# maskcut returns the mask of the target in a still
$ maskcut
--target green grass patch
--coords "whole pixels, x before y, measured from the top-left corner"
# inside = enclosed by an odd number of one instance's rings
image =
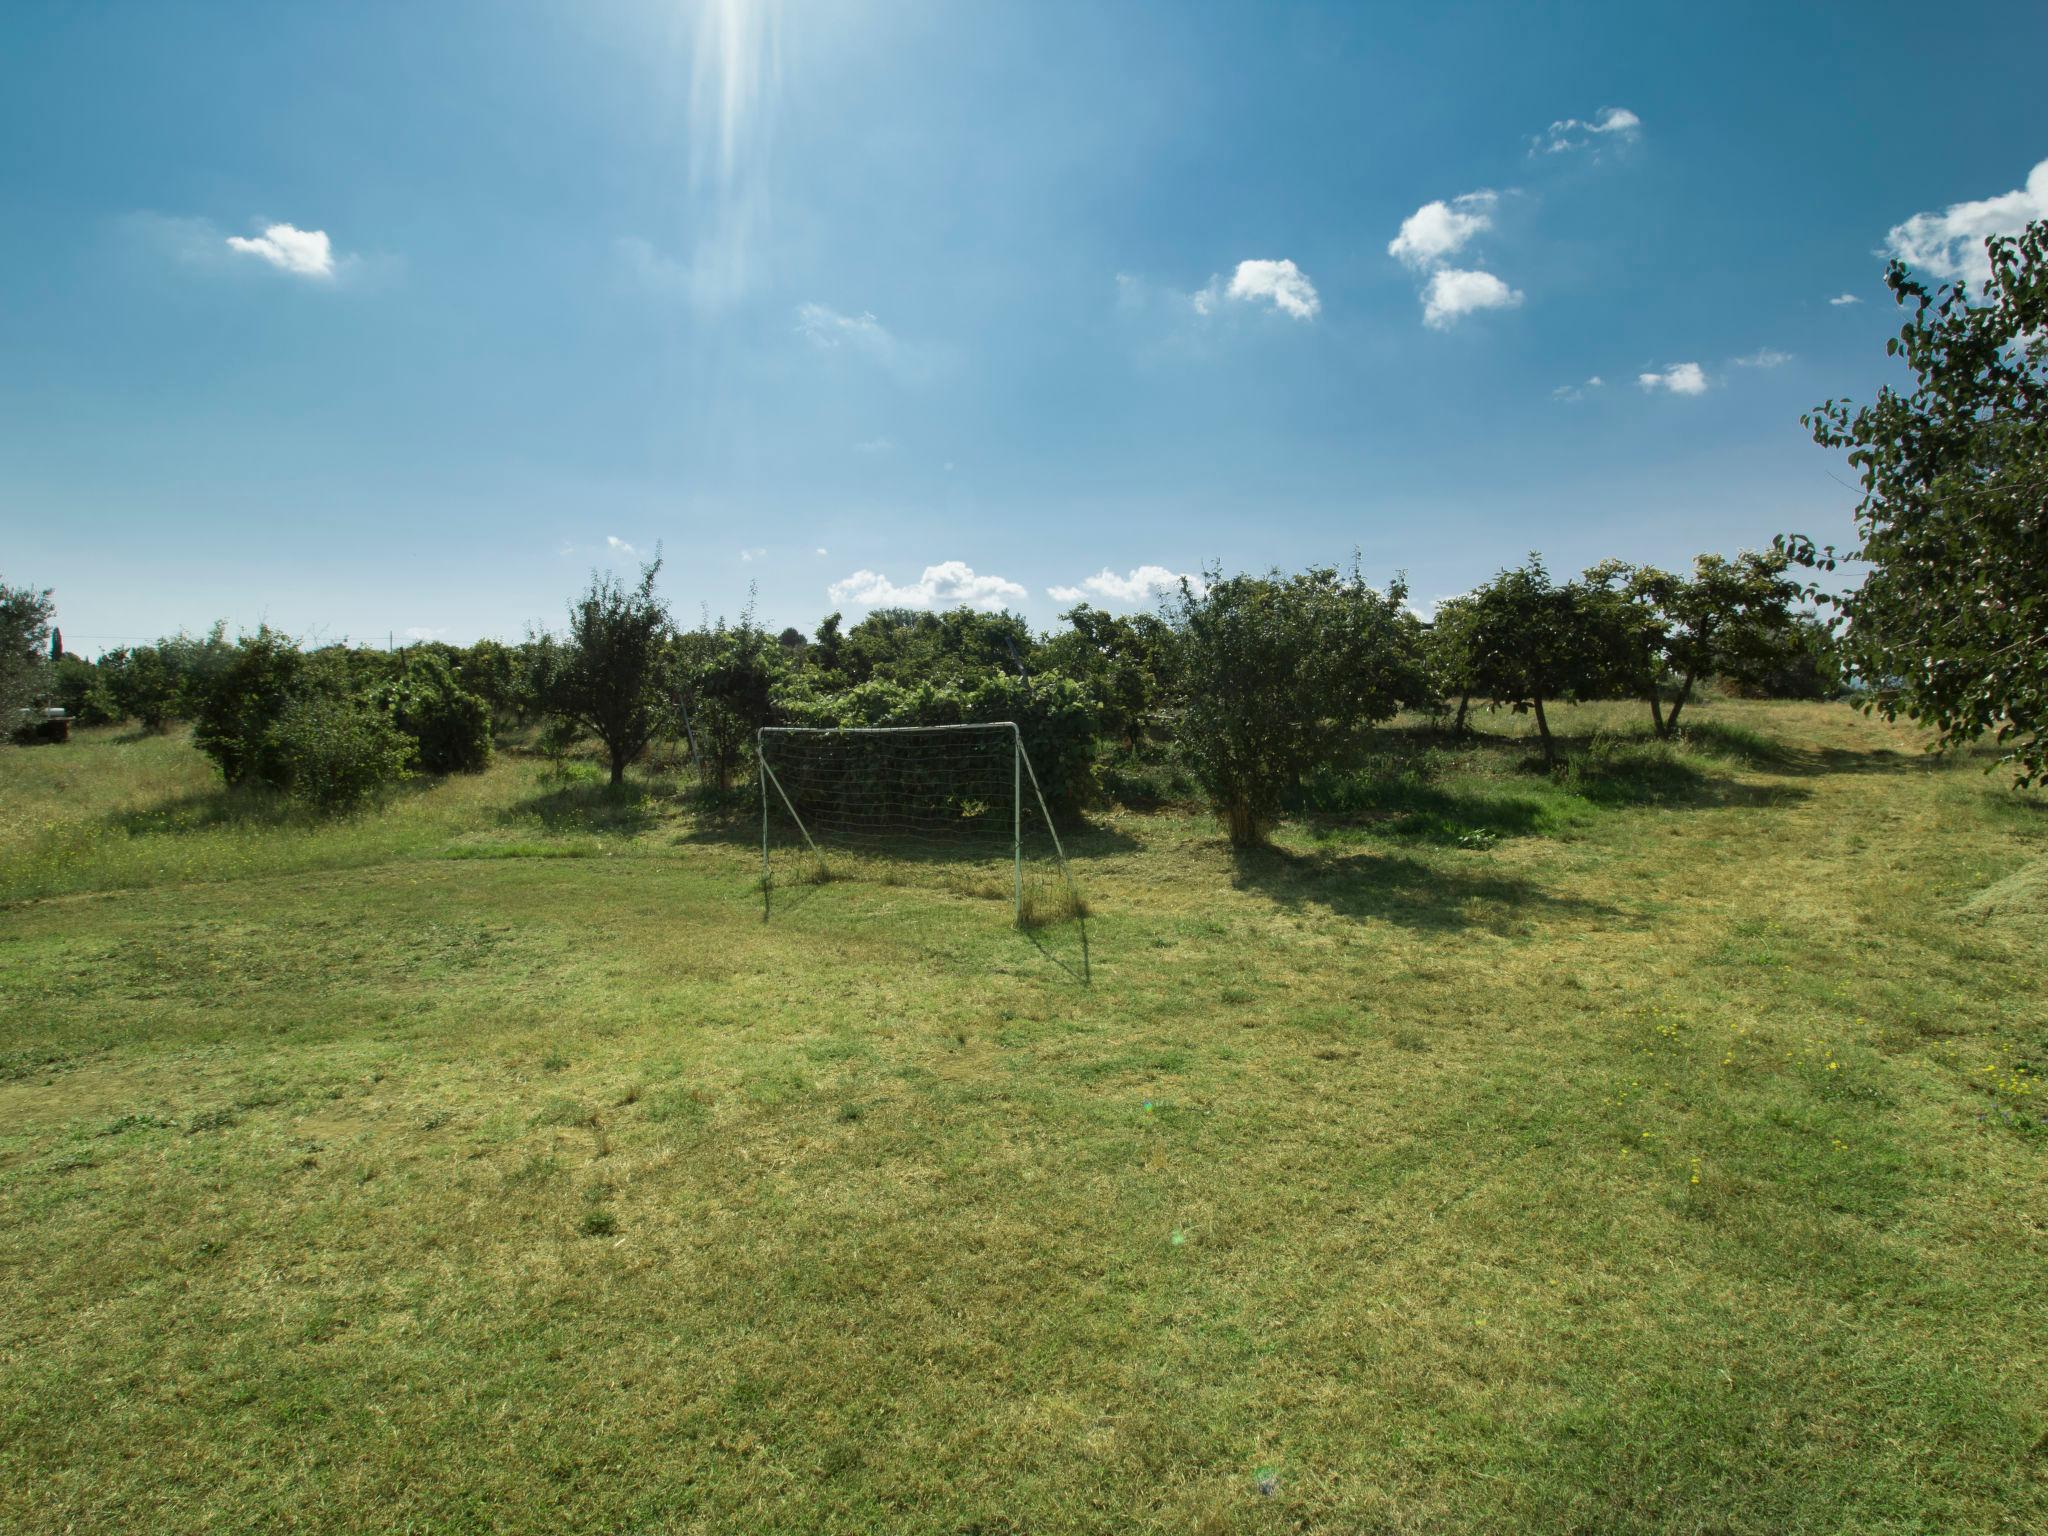
[[[1404,721],[1304,793],[1270,848],[1239,856],[1168,781],[1075,827],[1067,849],[1087,901],[1088,981],[1064,949],[1080,918],[1018,931],[1002,871],[901,860],[762,895],[757,822],[652,777],[610,787],[513,756],[335,823],[224,796],[185,741],[86,731],[70,746],[0,755],[0,1529],[73,1530],[1416,1531],[2029,1532],[2041,1526],[2048,1257],[2040,1227],[2048,937],[2031,917],[2048,827],[2039,802],[1841,706],[1696,703],[1677,742],[1651,741],[1639,706],[1557,711],[1570,767],[1543,773],[1525,719],[1479,712],[1462,742]]]

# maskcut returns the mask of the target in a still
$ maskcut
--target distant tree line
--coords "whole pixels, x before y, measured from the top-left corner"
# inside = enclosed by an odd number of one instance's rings
[[[1712,676],[1761,692],[1819,697],[1835,687],[1825,629],[1798,614],[1782,553],[1703,556],[1686,575],[1611,562],[1557,583],[1537,557],[1420,617],[1400,584],[1374,588],[1356,570],[1203,577],[1154,614],[1118,615],[1080,604],[1048,635],[1011,613],[878,609],[850,627],[835,612],[811,633],[766,631],[751,613],[681,630],[658,593],[659,557],[629,579],[601,571],[570,607],[563,631],[460,647],[431,641],[390,652],[337,644],[309,649],[266,627],[229,641],[222,628],[109,651],[95,662],[49,647],[49,594],[8,591],[10,688],[57,703],[86,725],[128,720],[151,732],[183,719],[229,785],[261,785],[326,808],[347,808],[408,775],[477,771],[489,760],[494,736],[524,731],[551,756],[593,743],[615,786],[656,741],[674,741],[699,763],[708,793],[728,793],[751,775],[754,735],[763,725],[903,726],[1015,720],[1051,805],[1068,815],[1097,799],[1135,764],[1171,762],[1210,802],[1238,845],[1259,843],[1305,778],[1339,760],[1360,731],[1406,710],[1426,710],[1462,734],[1475,701],[1533,714],[1546,763],[1558,760],[1549,706],[1586,699],[1641,698],[1659,735],[1671,734],[1701,681]]]

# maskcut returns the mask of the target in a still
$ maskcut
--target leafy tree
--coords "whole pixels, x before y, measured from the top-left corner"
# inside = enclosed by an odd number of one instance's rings
[[[1840,557],[1800,536],[1782,542],[1800,563],[1832,573],[1843,560],[1869,566],[1859,585],[1829,598],[1847,621],[1842,646],[1848,665],[1877,687],[1869,704],[1890,719],[1902,714],[1935,729],[1939,746],[1952,748],[1991,733],[2022,787],[2048,778],[2048,504],[2048,221],[2036,221],[2018,236],[1987,240],[1990,277],[1973,303],[1965,283],[1930,290],[1895,260],[1885,278],[1897,302],[1913,313],[1887,347],[1914,375],[1910,394],[1883,387],[1869,406],[1831,399],[1801,419],[1822,447],[1847,450],[1863,490],[1855,512],[1860,545]]]
[[[812,645],[808,649],[808,658],[820,669],[830,671],[838,669],[844,637],[841,632],[842,616],[838,611],[826,616],[816,629]]]
[[[255,634],[242,636],[219,666],[194,679],[194,744],[218,765],[228,786],[259,783],[284,790],[292,777],[271,729],[301,690],[307,659],[292,639],[263,625]]]
[[[1384,719],[1425,693],[1417,631],[1402,609],[1407,589],[1397,581],[1381,593],[1331,568],[1314,568],[1297,575],[1208,577],[1202,593],[1185,581],[1171,613],[1180,663],[1180,749],[1238,848],[1262,843],[1286,794],[1306,774],[1333,761],[1361,722]]]
[[[1792,605],[1802,588],[1786,574],[1790,560],[1781,549],[1764,552],[1743,551],[1732,560],[1711,553],[1697,556],[1690,576],[1610,561],[1587,571],[1588,593],[1595,617],[1618,627],[1608,632],[1617,642],[1618,686],[1649,703],[1657,735],[1673,735],[1700,679],[1764,666],[1794,645]],[[1666,691],[1671,691],[1668,713],[1661,708]]]
[[[447,661],[430,650],[406,656],[400,674],[371,689],[368,699],[385,713],[393,726],[413,743],[418,767],[428,774],[479,772],[488,764],[491,748],[491,713],[484,701],[462,688]]]
[[[13,588],[0,581],[0,734],[11,734],[17,721],[17,712],[38,702],[46,685],[46,650],[50,631],[49,622],[54,607],[49,589]]]
[[[671,624],[668,609],[653,590],[663,560],[658,557],[642,569],[638,583],[628,587],[612,573],[595,573],[586,593],[570,606],[570,634],[546,683],[550,712],[587,728],[603,744],[609,760],[611,785],[622,784],[626,765],[639,756],[656,732],[663,708],[659,688],[663,643]]]
[[[84,725],[103,725],[111,723],[121,716],[111,690],[108,677],[101,667],[74,653],[67,652],[56,658],[50,674],[55,699],[71,718]]]
[[[1521,712],[1534,712],[1547,768],[1555,768],[1558,755],[1547,717],[1547,704],[1612,694],[1626,674],[1617,671],[1618,635],[1612,611],[1578,583],[1554,584],[1540,556],[1532,554],[1525,566],[1503,571],[1460,601],[1466,649],[1464,678],[1470,691]]]
[[[1063,616],[1070,628],[1039,646],[1036,661],[1082,683],[1093,694],[1102,733],[1135,756],[1141,750],[1147,729],[1165,703],[1174,660],[1173,633],[1163,621],[1151,613],[1121,617],[1082,603]]]
[[[457,649],[449,661],[459,688],[481,700],[495,725],[522,717],[522,701],[517,674],[517,652],[495,639],[482,639],[466,649]]]
[[[1452,730],[1461,737],[1466,733],[1469,706],[1476,688],[1476,653],[1474,647],[1474,627],[1479,608],[1468,595],[1443,600],[1438,605],[1422,640],[1422,655],[1434,698],[1432,708],[1442,710],[1453,697],[1457,700]]]
[[[1817,700],[1839,696],[1843,683],[1837,639],[1830,624],[1811,613],[1795,613],[1778,643],[1755,654],[1741,655],[1723,670],[1722,676],[1739,694],[1755,698]]]
[[[751,601],[738,624],[729,627],[722,618],[713,628],[681,637],[675,650],[679,680],[688,701],[704,765],[713,784],[720,792],[731,788],[739,767],[752,750],[758,730],[776,718],[772,692],[785,664],[783,648],[755,622]]]

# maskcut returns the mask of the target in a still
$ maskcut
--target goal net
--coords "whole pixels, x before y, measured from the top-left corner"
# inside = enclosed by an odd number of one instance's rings
[[[1018,727],[1002,723],[951,726],[849,729],[769,727],[757,737],[762,813],[763,882],[772,912],[780,895],[785,905],[803,888],[845,879],[916,886],[1006,906],[1017,925],[1031,930],[1080,919],[1083,909]]]

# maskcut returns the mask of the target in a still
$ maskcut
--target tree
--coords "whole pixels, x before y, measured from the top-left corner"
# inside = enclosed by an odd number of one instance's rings
[[[1618,687],[1616,631],[1599,603],[1579,583],[1554,584],[1540,556],[1532,554],[1525,566],[1503,571],[1460,601],[1469,608],[1460,615],[1467,652],[1465,676],[1470,690],[1520,712],[1534,712],[1547,768],[1556,768],[1557,754],[1547,715],[1547,704],[1611,694]]]
[[[1800,584],[1787,576],[1788,557],[1776,549],[1764,552],[1741,551],[1733,560],[1712,553],[1697,556],[1690,576],[1609,560],[1587,571],[1584,591],[1591,625],[1588,642],[1607,651],[1613,685],[1630,696],[1647,699],[1657,736],[1673,735],[1700,679],[1767,665],[1794,645],[1792,604],[1801,594]]]
[[[722,618],[714,628],[679,638],[675,650],[679,679],[687,695],[704,763],[717,790],[730,789],[739,765],[753,745],[760,728],[774,721],[772,692],[787,653],[755,621],[751,600],[737,625],[728,626]]]
[[[1170,617],[1178,638],[1181,749],[1237,848],[1262,843],[1286,793],[1309,772],[1332,762],[1361,722],[1388,718],[1425,692],[1414,624],[1404,622],[1405,587],[1397,581],[1381,592],[1368,588],[1355,571],[1347,577],[1328,567],[1295,575],[1223,577],[1209,572],[1201,591],[1185,580]]]
[[[42,697],[46,682],[46,652],[50,631],[49,622],[54,606],[49,589],[13,588],[0,581],[0,738],[13,734],[19,710],[32,706]]]
[[[1169,627],[1154,614],[1118,616],[1082,603],[1062,616],[1070,627],[1038,647],[1037,666],[1054,669],[1084,685],[1093,696],[1101,731],[1134,756],[1141,750],[1148,729],[1164,703],[1173,664],[1173,635]]]
[[[1885,278],[1897,302],[1913,313],[1886,350],[1903,360],[1915,379],[1910,394],[1884,387],[1867,407],[1831,399],[1801,419],[1820,446],[1846,450],[1863,486],[1855,512],[1859,546],[1840,556],[1802,536],[1780,541],[1800,564],[1833,573],[1844,560],[1868,563],[1860,584],[1837,594],[1814,593],[1846,619],[1842,648],[1851,669],[1876,687],[1868,707],[1933,727],[1944,749],[1993,735],[2021,787],[2048,779],[2048,221],[2035,221],[2021,235],[1987,240],[1990,276],[1974,304],[1963,282],[1931,291],[1895,260]]]
[[[281,789],[289,787],[292,776],[286,754],[272,729],[300,694],[307,659],[294,640],[264,625],[253,635],[243,635],[220,663],[195,680],[194,745],[216,763],[229,787],[255,782]]]
[[[1440,712],[1454,696],[1457,701],[1452,729],[1460,737],[1466,734],[1469,705],[1475,689],[1476,659],[1474,627],[1478,609],[1470,595],[1444,599],[1437,606],[1422,640],[1422,653],[1433,696],[1432,709]]]
[[[432,774],[481,772],[488,764],[491,748],[491,711],[480,697],[464,689],[446,659],[429,649],[403,657],[400,673],[369,689],[366,698],[387,716],[391,725],[412,743],[413,757],[421,771]]]
[[[657,687],[663,643],[671,624],[667,607],[654,593],[655,580],[663,562],[660,556],[642,568],[638,584],[628,587],[612,573],[594,573],[589,590],[570,607],[570,634],[547,686],[551,713],[591,730],[608,752],[611,785],[621,785],[627,764],[639,756],[655,733],[662,705]]]

